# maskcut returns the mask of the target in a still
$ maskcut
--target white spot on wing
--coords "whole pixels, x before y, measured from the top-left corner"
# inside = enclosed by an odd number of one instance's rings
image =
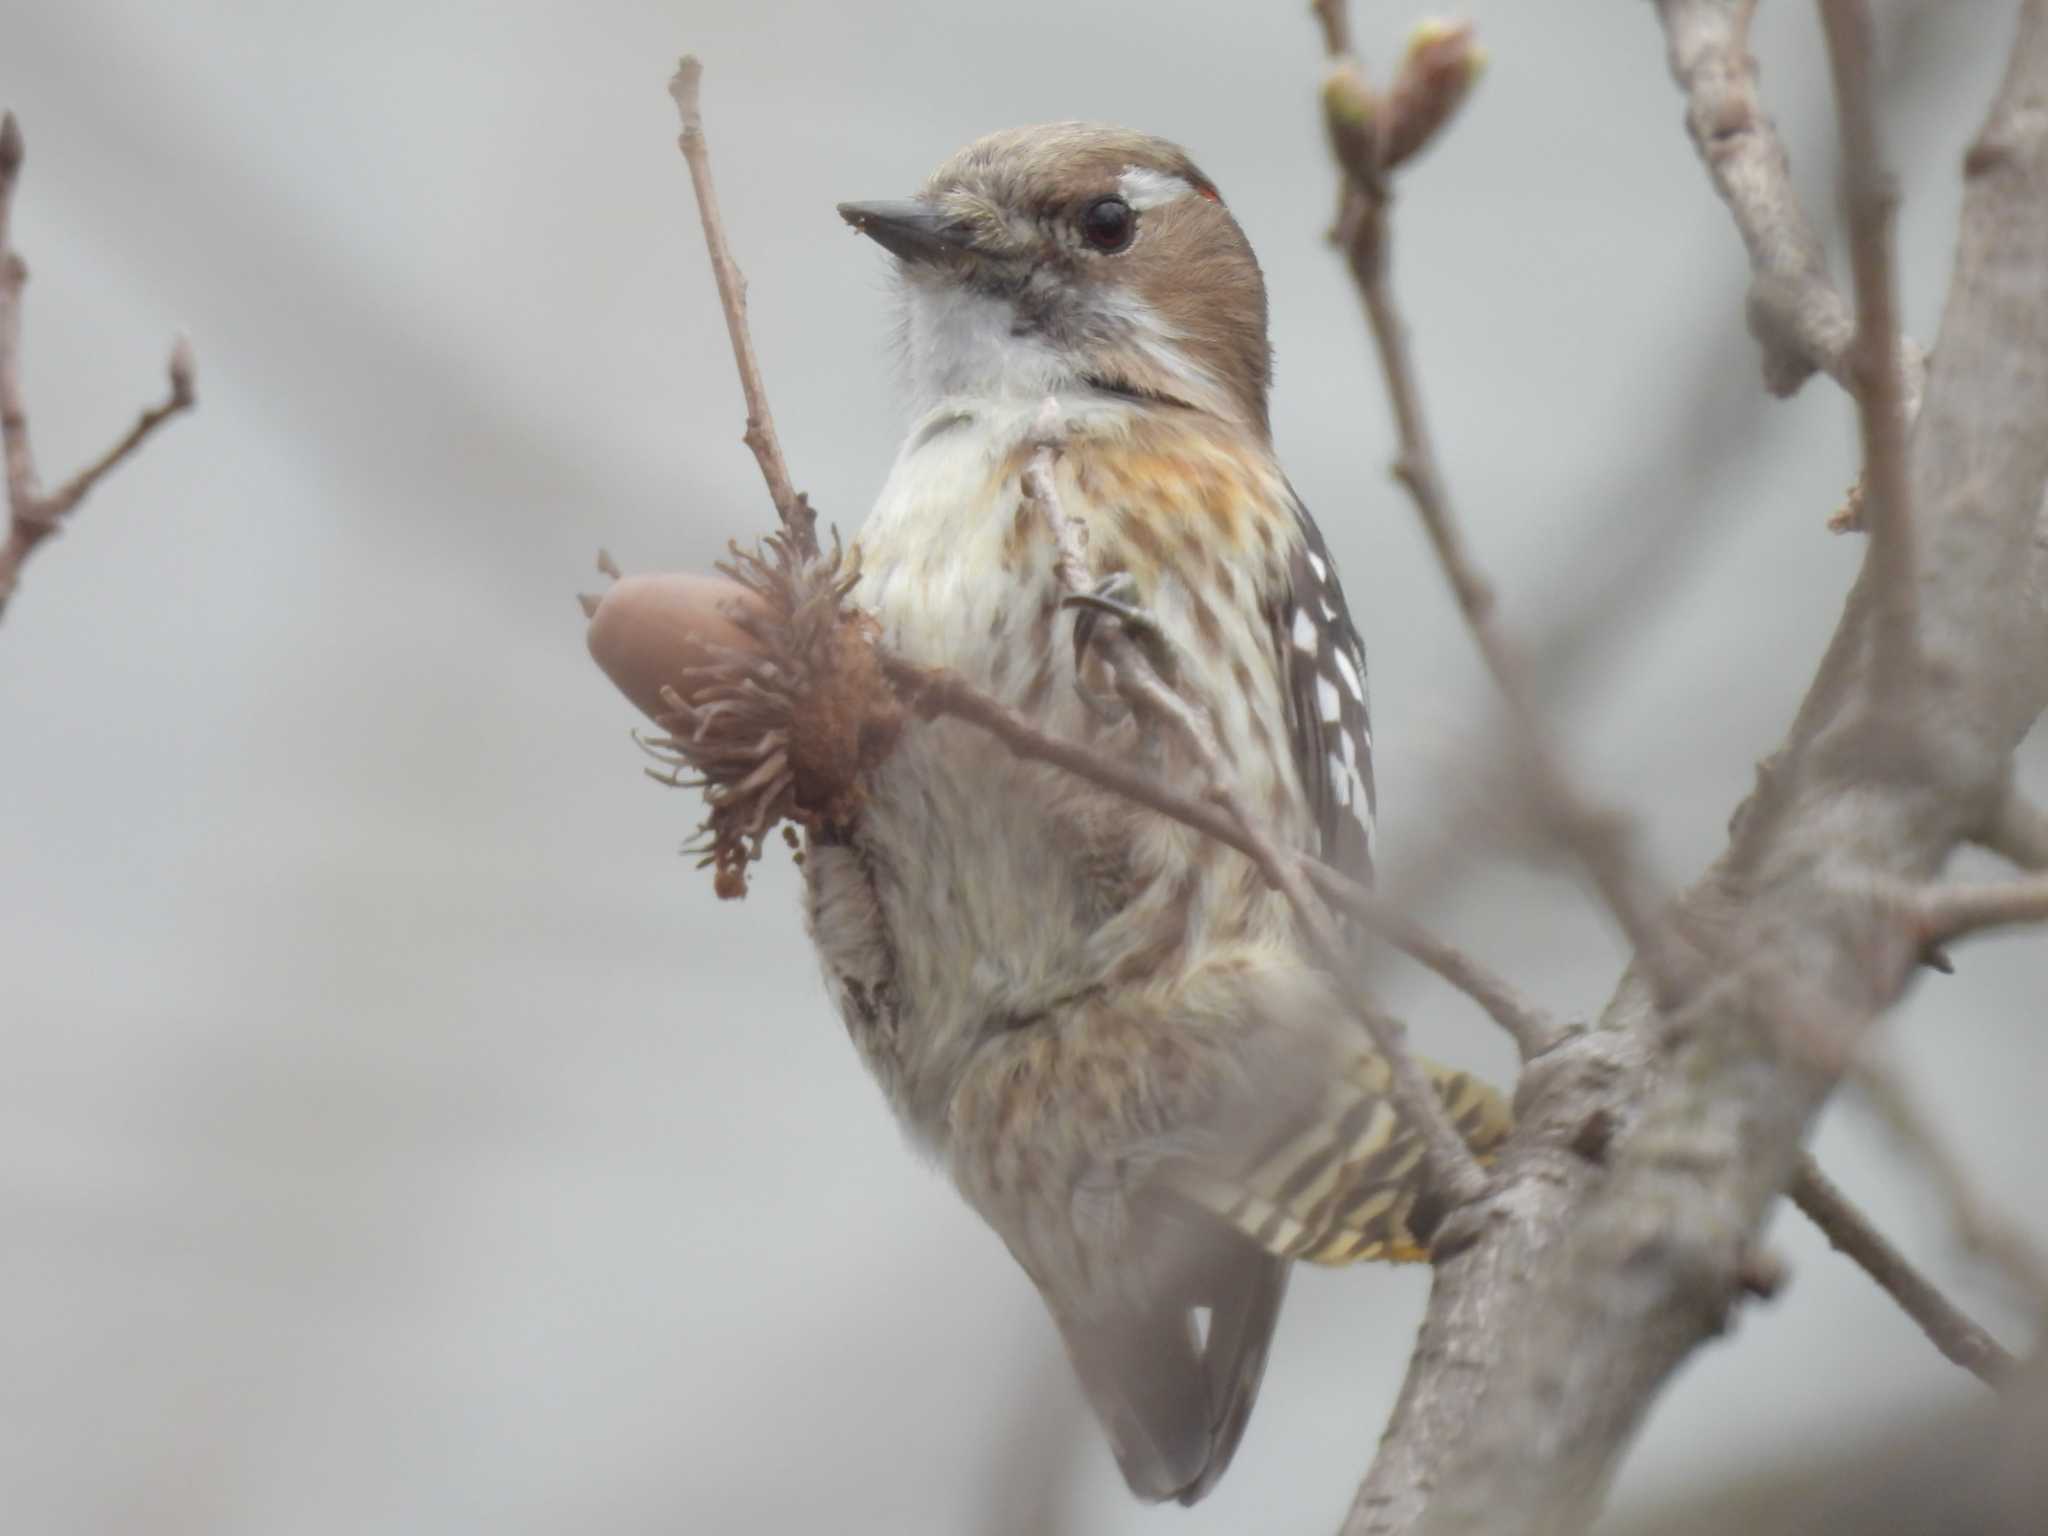
[[[1325,719],[1333,721],[1341,719],[1341,698],[1334,684],[1326,677],[1319,675],[1316,680],[1318,702]]]
[[[1344,682],[1355,698],[1363,699],[1364,691],[1362,681],[1356,670],[1352,661],[1345,648],[1339,647],[1333,652],[1337,668]]]
[[[1319,633],[1314,621],[1304,607],[1295,612],[1291,633],[1294,645],[1304,653],[1312,657],[1317,653]]]

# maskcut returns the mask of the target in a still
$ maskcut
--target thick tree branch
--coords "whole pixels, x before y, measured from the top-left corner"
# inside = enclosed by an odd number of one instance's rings
[[[1983,1328],[1963,1313],[1870,1222],[1810,1158],[1803,1159],[1790,1192],[1795,1205],[1817,1226],[1835,1248],[1856,1262],[1919,1326],[1945,1357],[1993,1387],[2003,1384],[2017,1363]]]
[[[1657,0],[1671,74],[1686,97],[1686,128],[1744,243],[1753,273],[1747,304],[1749,327],[1760,345],[1765,386],[1775,395],[1790,396],[1816,371],[1823,371],[1854,393],[1853,343],[1856,318],[1829,274],[1819,237],[1792,189],[1788,158],[1758,91],[1755,62],[1748,50],[1748,28],[1757,0]],[[1900,343],[1908,416],[1917,403],[1926,372],[1923,355],[1909,342]]]
[[[9,522],[6,540],[0,544],[0,616],[18,584],[24,564],[41,543],[59,531],[63,521],[106,475],[132,455],[160,425],[196,403],[195,366],[189,344],[182,337],[174,344],[168,366],[169,393],[162,402],[143,411],[128,432],[97,459],[48,494],[42,492],[34,462],[20,362],[21,314],[28,269],[10,239],[13,201],[25,155],[24,141],[14,114],[0,114],[0,435],[3,439]]]
[[[1805,708],[1727,854],[1686,901],[1686,923],[1740,960],[1661,1021],[1642,982],[1626,978],[1594,1032],[1556,1053],[1562,1069],[1603,1045],[1612,1059],[1523,1086],[1524,1124],[1496,1171],[1499,1194],[1461,1216],[1474,1242],[1438,1265],[1425,1329],[1393,1422],[1352,1513],[1351,1532],[1562,1533],[1587,1526],[1619,1456],[1675,1367],[1719,1329],[1739,1282],[1742,1252],[1771,1202],[1795,1177],[1808,1120],[1836,1081],[1835,1068],[1789,1038],[1782,1021],[1818,1006],[1830,1019],[1867,1019],[1897,999],[1919,956],[1880,883],[1925,884],[1957,844],[1986,823],[2006,785],[2010,753],[2048,698],[2048,614],[2039,602],[2033,547],[2048,465],[2048,318],[2040,303],[2041,272],[2048,271],[2048,3],[2027,0],[2009,68],[1987,126],[1968,158],[1960,252],[1908,464],[1908,496],[1924,541],[1916,578],[1924,677],[1902,712],[1911,729],[1884,726],[1873,696],[1900,681],[1875,673],[1867,639],[1874,581],[1868,562]],[[1559,1157],[1546,1143],[1601,1107],[1619,1121],[1604,1168]]]

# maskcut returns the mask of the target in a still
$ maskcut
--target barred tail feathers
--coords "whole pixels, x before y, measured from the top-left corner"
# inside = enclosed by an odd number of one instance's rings
[[[1205,1170],[1188,1177],[1184,1193],[1277,1256],[1329,1265],[1368,1261],[1419,1261],[1428,1258],[1427,1240],[1438,1222],[1434,1202],[1421,1177],[1422,1143],[1399,1119],[1389,1096],[1390,1072],[1383,1058],[1362,1053],[1325,1090],[1319,1115],[1272,1143],[1241,1176],[1225,1179]],[[1512,1123],[1505,1103],[1494,1089],[1463,1072],[1421,1060],[1456,1128],[1482,1160],[1507,1135]]]

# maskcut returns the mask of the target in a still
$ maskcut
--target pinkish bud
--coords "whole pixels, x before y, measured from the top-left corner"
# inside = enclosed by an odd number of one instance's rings
[[[1473,24],[1429,19],[1415,27],[1384,104],[1380,151],[1382,168],[1392,169],[1417,155],[1439,135],[1461,107],[1485,67],[1486,55],[1477,43]]]
[[[759,598],[740,583],[726,578],[687,573],[626,576],[611,586],[597,603],[586,636],[592,658],[636,707],[653,720],[670,711],[660,696],[663,688],[680,682],[686,669],[709,660],[712,647],[741,651],[757,650],[756,643],[735,619],[746,614],[765,616],[766,608]]]
[[[1375,180],[1378,162],[1378,137],[1381,106],[1354,59],[1345,56],[1334,61],[1326,72],[1321,91],[1325,125],[1335,158],[1350,177],[1364,184]]]

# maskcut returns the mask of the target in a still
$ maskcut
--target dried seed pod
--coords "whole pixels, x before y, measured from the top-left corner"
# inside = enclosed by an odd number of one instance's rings
[[[753,552],[737,547],[717,577],[677,574],[622,579],[598,602],[587,637],[593,657],[627,696],[668,734],[642,743],[665,766],[660,781],[703,790],[710,813],[691,849],[716,870],[716,889],[727,898],[746,894],[745,865],[759,857],[768,834],[787,820],[811,830],[846,827],[859,812],[863,774],[892,750],[906,714],[880,667],[872,621],[844,601],[858,573],[839,547],[805,560],[778,533]]]

